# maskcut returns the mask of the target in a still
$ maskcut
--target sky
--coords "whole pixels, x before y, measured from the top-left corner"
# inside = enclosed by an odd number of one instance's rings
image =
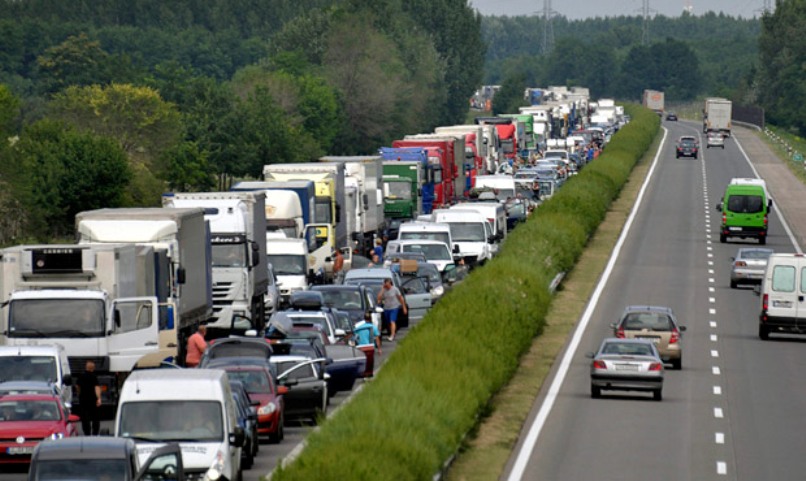
[[[673,17],[679,16],[687,3],[693,6],[693,15],[701,15],[707,11],[722,12],[729,15],[750,18],[761,15],[760,11],[765,4],[763,0],[649,0],[650,9],[655,13]],[[551,6],[555,13],[570,19],[579,19],[583,18],[628,15],[642,15],[643,0],[551,0]],[[542,15],[545,0],[469,0],[470,5],[477,9],[482,15]],[[774,6],[775,0],[769,0],[769,4]]]

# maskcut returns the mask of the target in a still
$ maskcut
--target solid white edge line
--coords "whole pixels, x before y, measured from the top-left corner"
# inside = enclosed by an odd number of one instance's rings
[[[785,219],[782,212],[781,214],[776,208],[774,212],[781,222],[793,246],[798,254],[802,254],[803,252],[792,231]],[[748,163],[757,178],[761,179],[761,177],[747,154],[738,139],[734,137],[735,142],[747,163]]]
[[[659,161],[669,130],[661,126],[664,133],[651,167],[639,192],[634,206],[626,222],[601,278],[574,332],[573,336],[560,364],[557,373],[520,449],[512,469],[507,479],[511,481],[520,481],[542,430],[557,398],[581,339],[617,261],[624,243],[642,203],[644,195],[652,178]]]

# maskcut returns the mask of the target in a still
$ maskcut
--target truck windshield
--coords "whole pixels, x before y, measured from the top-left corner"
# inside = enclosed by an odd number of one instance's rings
[[[484,224],[480,222],[451,222],[450,224],[451,237],[454,242],[485,242],[486,238]]]
[[[512,139],[502,139],[501,142],[502,151],[506,154],[509,154],[514,153],[514,143]]]
[[[212,244],[212,267],[246,267],[246,244],[242,243],[226,243],[224,244]]]
[[[224,438],[221,403],[216,401],[159,401],[123,402],[119,416],[120,422],[118,431],[122,437],[139,438],[150,441],[161,442],[178,442],[182,441],[201,442],[221,442]]]
[[[435,231],[433,232],[400,232],[399,237],[402,240],[433,240],[443,242],[447,245],[449,245],[451,240],[449,232],[439,232]]]
[[[16,355],[0,357],[0,382],[11,381],[35,381],[52,382],[58,380],[57,370],[54,357],[50,356],[19,356]]]
[[[394,181],[384,182],[384,196],[386,199],[401,200],[411,200],[412,197],[411,192],[411,182]]]
[[[32,466],[34,471],[29,479],[37,481],[62,481],[78,479],[85,481],[124,480],[128,478],[127,469],[128,459],[87,459],[82,457],[81,459],[38,460]]]
[[[11,301],[9,313],[9,337],[100,337],[104,335],[105,314],[103,301],[94,299],[17,299]]]
[[[307,258],[303,255],[273,254],[275,255],[267,255],[268,262],[272,264],[275,274],[279,276],[284,275],[306,275]]]
[[[316,197],[315,202],[315,219],[316,223],[321,223],[332,224],[333,222],[331,205],[331,201],[329,197]]]

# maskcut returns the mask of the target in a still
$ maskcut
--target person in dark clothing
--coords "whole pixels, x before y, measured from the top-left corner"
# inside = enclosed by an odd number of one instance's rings
[[[101,389],[95,369],[95,363],[87,360],[85,372],[78,377],[77,386],[79,393],[79,403],[81,411],[81,415],[82,429],[85,436],[97,436],[100,432],[100,417],[101,395]]]

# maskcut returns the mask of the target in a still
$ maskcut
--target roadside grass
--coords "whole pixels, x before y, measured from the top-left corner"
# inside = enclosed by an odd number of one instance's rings
[[[779,140],[774,139],[762,132],[756,133],[772,150],[778,157],[784,161],[789,169],[801,182],[806,183],[806,163],[793,160],[793,155],[796,151],[806,158],[806,140],[789,132],[785,129],[780,128],[775,126],[767,125],[768,129],[778,136]]]
[[[645,155],[636,165],[619,196],[614,202],[576,265],[563,282],[548,312],[542,335],[536,337],[531,347],[522,358],[519,366],[511,381],[494,397],[488,410],[488,415],[467,438],[446,476],[447,481],[487,480],[499,479],[516,443],[543,384],[566,343],[602,273],[629,214],[663,136],[658,135]]]

